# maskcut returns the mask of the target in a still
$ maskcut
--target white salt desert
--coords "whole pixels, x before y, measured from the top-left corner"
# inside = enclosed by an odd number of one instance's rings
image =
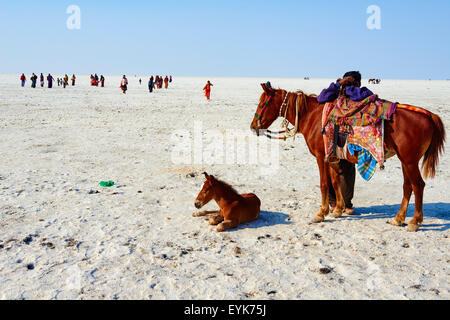
[[[402,172],[398,158],[388,159],[385,171],[378,171],[370,182],[364,182],[358,175],[354,200],[356,214],[316,225],[309,222],[320,207],[319,176],[315,159],[310,155],[302,137],[270,146],[279,151],[279,161],[260,155],[257,159],[227,162],[226,157],[214,148],[227,131],[247,134],[262,90],[259,84],[268,80],[276,87],[319,94],[332,80],[198,78],[175,78],[168,90],[162,89],[150,94],[146,88],[147,76],[129,76],[129,91],[124,96],[119,88],[120,76],[106,76],[106,88],[90,87],[88,76],[78,76],[76,87],[30,88],[30,83],[21,89],[18,75],[0,75],[0,299],[449,299],[450,221],[450,158],[447,151],[441,158],[435,179],[426,181],[424,212],[425,223],[416,234],[385,223],[397,213],[402,197]],[[259,220],[225,233],[218,233],[201,218],[193,218],[195,198],[203,183],[203,170],[231,184],[242,193],[254,192],[262,201],[262,214]],[[367,85],[382,98],[423,107],[441,116],[448,130],[450,123],[450,81],[418,81],[384,80],[380,85]],[[208,79],[213,83],[212,101],[207,102],[201,90]],[[99,181],[115,181],[113,188],[101,188]],[[261,147],[268,142],[256,140]],[[409,218],[414,210],[410,205]]]

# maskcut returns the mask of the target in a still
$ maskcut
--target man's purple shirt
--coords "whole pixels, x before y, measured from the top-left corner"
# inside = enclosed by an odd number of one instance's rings
[[[346,90],[346,95],[353,101],[360,101],[374,94],[372,91],[365,87],[362,88],[354,86],[348,86],[344,89]],[[336,100],[338,98],[340,86],[333,82],[328,89],[324,89],[318,97],[318,102],[322,104]]]

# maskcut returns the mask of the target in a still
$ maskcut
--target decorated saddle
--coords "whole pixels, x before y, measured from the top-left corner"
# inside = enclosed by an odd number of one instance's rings
[[[372,95],[361,101],[352,101],[344,95],[340,95],[334,102],[327,103],[324,108],[322,120],[323,134],[327,158],[333,155],[338,159],[348,159],[349,154],[358,156],[358,170],[363,178],[368,181],[373,177],[378,162],[382,168],[386,159],[395,155],[395,152],[388,150],[384,144],[384,120],[391,120],[392,116],[396,111],[398,104],[379,99],[377,95]]]

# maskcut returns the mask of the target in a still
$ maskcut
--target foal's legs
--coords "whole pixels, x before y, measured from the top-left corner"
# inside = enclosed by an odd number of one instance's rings
[[[222,232],[228,229],[230,229],[237,228],[239,225],[239,220],[225,220],[225,221],[219,224],[216,229],[217,231],[218,232]]]
[[[326,216],[328,215],[330,210],[329,201],[328,196],[329,198],[329,187],[328,183],[329,171],[329,165],[325,162],[324,157],[317,156],[317,162],[319,167],[320,179],[320,186],[322,198],[322,203],[320,211],[316,215],[312,220],[313,223],[320,223],[324,221]]]
[[[217,225],[223,221],[224,221],[224,217],[220,215],[215,215],[217,216],[211,216],[209,219],[209,224],[212,225]]]
[[[201,212],[197,212],[193,214],[193,217],[201,217],[209,215],[216,214],[220,213],[220,211],[203,211]]]
[[[403,193],[403,198],[402,202],[401,207],[396,217],[391,220],[390,223],[391,224],[395,226],[402,226],[405,222],[407,215],[407,211],[413,189],[412,190],[412,185],[408,176],[407,170],[405,166],[405,165],[402,164],[402,169],[404,178]]]

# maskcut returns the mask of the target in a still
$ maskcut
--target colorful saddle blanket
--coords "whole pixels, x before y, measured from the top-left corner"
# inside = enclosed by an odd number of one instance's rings
[[[338,97],[334,102],[327,103],[324,110],[324,119],[326,123],[329,122],[345,127],[362,127],[371,125],[375,125],[382,120],[390,120],[392,116],[395,112],[397,107],[397,103],[393,103],[385,100],[379,99],[377,95],[372,95],[361,101],[350,101],[347,97],[343,96]]]
[[[338,158],[343,159],[347,159],[347,150],[353,155],[358,152],[358,171],[365,180],[370,180],[375,172],[376,163],[383,165],[384,160],[396,154],[385,149],[383,138],[383,130],[384,122],[381,120],[390,120],[395,112],[398,104],[379,99],[377,95],[373,95],[359,102],[349,100],[345,96],[341,96],[333,102],[325,104],[322,120],[322,125],[324,129],[324,139],[326,154],[329,155],[335,151]],[[340,133],[348,136],[345,146],[340,145],[340,147],[335,146],[335,135],[336,126],[338,126]]]

